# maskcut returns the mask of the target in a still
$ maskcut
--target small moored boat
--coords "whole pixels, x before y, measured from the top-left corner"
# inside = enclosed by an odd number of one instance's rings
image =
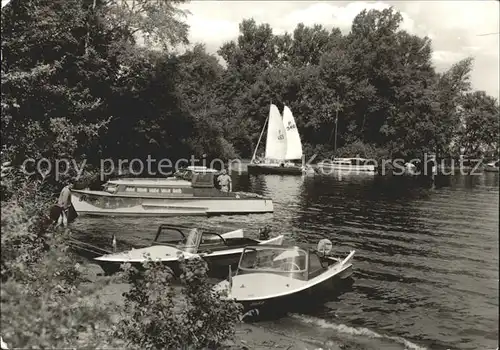
[[[327,174],[331,172],[339,172],[353,174],[365,174],[376,175],[376,168],[375,164],[367,159],[363,158],[356,157],[354,158],[335,158],[331,160],[326,160],[318,163],[318,167],[323,173]]]
[[[127,178],[108,181],[104,186],[103,191],[83,190],[72,190],[72,202],[76,212],[80,215],[113,216],[153,216],[162,217],[166,216],[240,214],[261,213],[272,213],[274,209],[272,199],[251,193],[237,192],[223,192],[214,187],[214,177],[217,171],[204,167],[188,167],[182,172],[178,172],[176,177],[162,178]]]
[[[106,274],[111,274],[119,271],[121,263],[129,263],[137,268],[141,268],[142,264],[150,258],[154,261],[160,261],[170,267],[175,275],[180,273],[179,260],[180,254],[187,258],[199,256],[207,261],[210,275],[215,277],[220,275],[227,276],[227,270],[230,265],[236,266],[245,246],[262,244],[271,245],[282,245],[284,237],[283,235],[271,238],[264,236],[262,240],[256,240],[244,236],[243,230],[238,230],[221,234],[205,231],[195,228],[165,225],[161,225],[151,246],[146,248],[134,249],[114,254],[108,254],[95,258],[96,263],[100,265]]]
[[[496,160],[498,161],[493,161],[486,164],[485,163],[484,170],[484,171],[489,172],[499,172],[499,166],[500,160]]]
[[[292,299],[299,297],[311,297],[331,288],[335,279],[348,279],[352,274],[352,261],[355,251],[351,251],[347,258],[341,259],[328,256],[332,246],[330,240],[321,240],[316,250],[305,249],[295,246],[277,246],[263,245],[247,247],[242,251],[236,274],[221,282],[213,288],[217,291],[228,291],[226,298],[233,299],[242,304],[246,310],[259,308],[292,305]]]

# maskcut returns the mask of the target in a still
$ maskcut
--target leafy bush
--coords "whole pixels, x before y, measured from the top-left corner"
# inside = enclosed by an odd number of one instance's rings
[[[46,214],[53,201],[43,182],[28,180],[14,171],[8,174],[2,174],[3,191],[10,193],[7,198],[2,198],[1,209],[2,220],[1,243],[1,275],[2,279],[1,294],[1,320],[2,338],[10,347],[23,348],[65,348],[81,345],[101,348],[108,345],[117,347],[121,344],[112,338],[108,327],[111,317],[115,312],[112,306],[101,304],[94,294],[101,288],[101,284],[83,285],[83,276],[74,256],[69,251],[67,241],[71,233],[69,230],[55,230]],[[110,278],[101,283],[111,283]]]
[[[140,278],[134,278],[132,282],[132,288],[126,295],[126,311],[116,330],[117,337],[126,340],[132,345],[145,349],[217,348],[234,334],[234,326],[239,320],[240,306],[232,301],[225,301],[220,298],[220,294],[213,291],[206,275],[207,266],[205,261],[199,258],[186,260],[181,258],[181,267],[180,286],[174,288],[172,276],[170,269],[160,263],[149,260],[144,265],[145,269]],[[137,270],[128,266],[126,270],[129,276],[137,274]],[[180,289],[177,294],[174,289]]]
[[[1,295],[1,303],[2,313],[1,322],[3,339],[10,347],[23,348],[68,348],[78,346],[83,346],[91,348],[118,347],[124,346],[117,340],[113,339],[109,327],[116,309],[112,305],[101,303],[94,293],[102,286],[94,285],[87,287],[80,285],[82,277],[78,266],[61,245],[56,244],[33,265],[24,265],[23,276],[19,275],[19,269],[16,279],[12,278],[2,284]]]
[[[23,348],[65,348],[80,345],[95,347],[119,345],[110,335],[107,325],[115,312],[112,306],[102,304],[93,294],[102,287],[96,283],[87,287],[82,284],[84,280],[78,264],[68,250],[67,241],[70,231],[57,231],[43,221],[46,198],[42,195],[32,195],[37,187],[26,184],[19,193],[15,193],[9,201],[2,202],[2,271],[1,306],[2,310],[1,321],[3,339],[10,347]],[[102,282],[109,283],[111,279]],[[83,340],[78,339],[85,335]]]

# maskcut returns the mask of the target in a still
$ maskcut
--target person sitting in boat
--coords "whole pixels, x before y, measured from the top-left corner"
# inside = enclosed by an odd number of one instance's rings
[[[272,230],[269,226],[266,225],[264,228],[259,229],[259,240],[267,240],[269,239],[269,235]]]
[[[218,182],[220,187],[220,191],[225,192],[232,192],[232,180],[230,176],[227,173],[226,169],[222,169],[222,171],[221,175],[218,176],[217,180]]]

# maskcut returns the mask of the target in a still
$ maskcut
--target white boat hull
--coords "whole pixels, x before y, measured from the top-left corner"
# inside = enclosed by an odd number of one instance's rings
[[[179,274],[180,270],[178,265],[180,254],[186,258],[203,257],[211,266],[210,272],[217,273],[223,268],[223,274],[226,275],[228,266],[237,264],[244,247],[236,247],[232,249],[223,249],[210,252],[196,253],[189,253],[168,245],[152,245],[154,246],[144,248],[134,249],[120,253],[108,254],[93,259],[99,264],[106,274],[110,274],[119,271],[121,264],[125,263],[129,263],[136,267],[140,268],[145,261],[149,258],[154,261],[160,261],[171,268],[175,274]],[[283,245],[284,235],[280,235],[266,240],[257,240],[258,244],[277,245]],[[225,238],[235,238],[240,237],[241,230],[237,230],[221,235]]]
[[[241,198],[222,197],[206,198],[187,197],[181,198],[147,198],[116,196],[105,192],[91,191],[81,191],[77,192],[72,192],[72,203],[76,211],[80,215],[109,216],[152,216],[156,217],[206,215],[239,214],[262,213],[272,213],[274,210],[272,200],[267,198],[249,197],[242,196]]]
[[[355,253],[356,252],[352,251],[344,260],[332,265],[323,273],[318,276],[306,281],[291,278],[288,276],[284,276],[271,273],[258,273],[237,275],[232,278],[232,285],[227,280],[221,282],[213,288],[217,291],[228,291],[226,298],[231,299],[243,304],[246,309],[268,306],[287,305],[291,299],[296,298],[312,296],[328,288],[335,279],[345,280],[349,278],[352,274],[352,260]]]
[[[374,165],[350,165],[334,164],[326,162],[322,162],[317,164],[317,166],[322,172],[326,174],[336,172],[341,172],[347,174],[369,174],[374,175],[376,174],[376,170]]]

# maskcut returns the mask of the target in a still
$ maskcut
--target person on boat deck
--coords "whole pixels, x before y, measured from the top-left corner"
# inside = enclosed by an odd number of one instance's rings
[[[66,219],[68,218],[69,210],[72,204],[71,199],[71,190],[74,186],[73,183],[68,183],[61,191],[56,206],[59,207],[61,212],[60,215],[65,215]]]
[[[218,176],[218,178],[217,179],[220,186],[220,190],[223,192],[232,192],[232,180],[230,176],[227,173],[226,169],[222,169],[222,174]]]

